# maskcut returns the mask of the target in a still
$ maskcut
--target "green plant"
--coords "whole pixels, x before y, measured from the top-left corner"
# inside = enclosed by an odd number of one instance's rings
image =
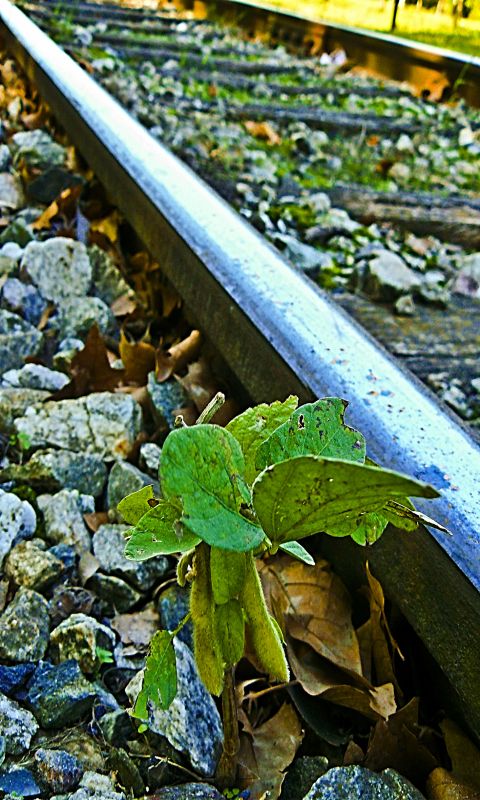
[[[233,785],[238,737],[234,697],[233,669],[244,654],[273,681],[288,682],[289,674],[279,623],[268,612],[254,559],[281,549],[310,565],[314,560],[298,540],[319,532],[335,536],[350,536],[359,544],[374,543],[390,522],[407,529],[415,528],[418,520],[433,522],[414,510],[407,496],[437,497],[435,488],[367,461],[364,436],[344,423],[346,401],[330,397],[298,408],[296,397],[247,409],[224,428],[208,423],[219,404],[216,398],[193,427],[179,427],[169,434],[162,449],[160,475],[163,499],[154,498],[151,485],[124,498],[117,508],[132,527],[124,554],[132,560],[143,560],[162,554],[180,554],[176,576],[180,585],[191,584],[190,611],[175,632],[160,631],[153,637],[140,692],[132,713],[141,720],[147,720],[149,701],[167,709],[176,694],[174,636],[188,619],[193,621],[195,658],[202,681],[213,695],[222,695],[225,736],[224,752],[217,777],[220,783]]]

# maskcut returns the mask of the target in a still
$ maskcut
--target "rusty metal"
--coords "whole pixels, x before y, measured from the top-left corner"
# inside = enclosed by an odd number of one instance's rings
[[[431,532],[403,535],[391,530],[369,553],[370,561],[392,600],[400,607],[453,684],[467,721],[480,738],[480,667],[477,656],[480,651],[480,509],[478,485],[480,450],[465,430],[436,399],[314,285],[292,269],[277,252],[186,167],[158,142],[21,12],[6,0],[0,0],[0,35],[35,84],[71,138],[185,300],[197,322],[212,341],[255,401],[275,400],[295,391],[303,399],[334,394],[351,400],[348,421],[365,433],[372,459],[432,483],[443,492],[438,500],[417,505],[451,529],[454,536]],[[365,553],[359,548],[347,554],[343,566],[361,562]],[[343,545],[330,541],[334,561],[338,561]]]

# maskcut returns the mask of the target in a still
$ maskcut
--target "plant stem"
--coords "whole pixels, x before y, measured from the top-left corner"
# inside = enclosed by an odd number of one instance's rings
[[[237,769],[237,757],[240,744],[238,726],[237,707],[235,691],[234,668],[226,670],[224,678],[224,687],[222,693],[222,711],[224,734],[223,752],[218,765],[215,777],[217,784],[221,790],[233,787],[235,784]]]
[[[225,402],[225,396],[222,392],[218,392],[212,399],[201,413],[198,418],[195,424],[204,424],[210,422],[213,417],[217,412],[221,408]]]

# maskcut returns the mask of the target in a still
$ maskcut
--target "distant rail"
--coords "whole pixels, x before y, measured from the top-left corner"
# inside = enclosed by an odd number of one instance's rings
[[[480,58],[475,57],[394,36],[312,19],[267,5],[254,3],[247,0],[173,0],[178,10],[191,10],[196,18],[218,18],[239,25],[252,36],[259,36],[271,42],[281,42],[296,52],[331,52],[339,48],[344,49],[350,61],[369,70],[374,74],[394,80],[407,82],[420,91],[428,91],[439,78],[445,79],[458,96],[475,106],[480,107]]]

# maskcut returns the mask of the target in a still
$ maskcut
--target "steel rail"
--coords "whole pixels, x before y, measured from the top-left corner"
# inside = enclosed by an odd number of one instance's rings
[[[449,527],[454,536],[425,531],[406,535],[391,529],[368,553],[370,564],[390,597],[410,621],[454,687],[453,692],[471,729],[480,737],[480,666],[478,656],[480,649],[480,507],[479,498],[480,450],[457,420],[439,402],[312,283],[298,273],[234,211],[156,140],[17,8],[5,0],[0,0],[0,37],[35,84],[114,201],[161,264],[195,318],[255,401],[270,401],[295,391],[302,400],[334,394],[351,400],[347,421],[364,432],[374,460],[435,484],[443,494],[438,500],[417,506]],[[321,538],[339,569],[363,562],[366,551],[326,536]]]
[[[464,97],[471,105],[480,106],[480,58],[394,36],[309,18],[274,7],[245,0],[174,0],[178,10],[192,10],[196,18],[220,19],[231,22],[245,29],[250,36],[258,36],[274,42],[283,42],[296,52],[331,52],[340,48],[345,50],[350,61],[367,69],[377,75],[400,81],[406,81],[420,90],[429,90],[441,78],[446,80],[459,96]]]

